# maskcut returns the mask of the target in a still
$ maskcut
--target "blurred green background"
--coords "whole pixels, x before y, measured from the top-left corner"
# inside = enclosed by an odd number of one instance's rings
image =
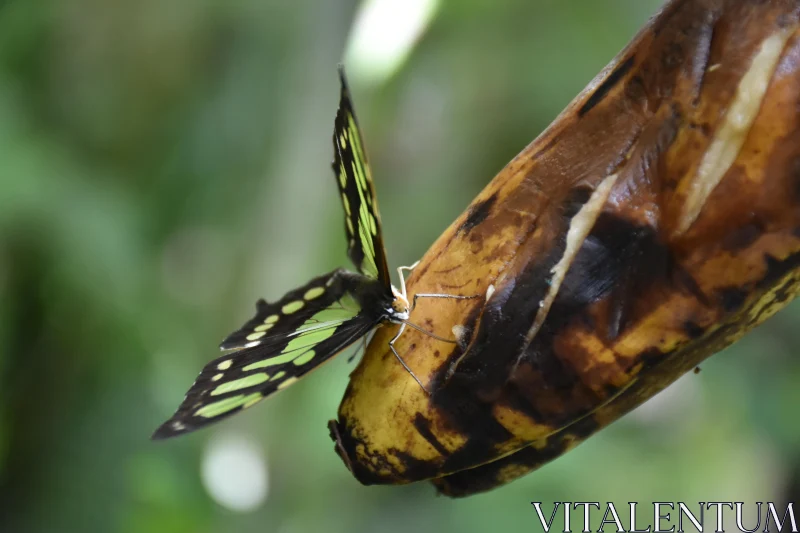
[[[7,0],[0,4],[0,533],[76,532],[171,533],[437,532],[540,531],[531,501],[633,501],[737,501],[799,499],[800,444],[797,304],[792,307],[606,431],[537,472],[503,488],[465,500],[437,499],[431,486],[361,487],[333,451],[325,423],[334,416],[354,363],[341,356],[288,391],[214,428],[172,441],[150,442],[150,433],[173,412],[202,365],[216,355],[219,340],[251,316],[257,297],[275,298],[317,274],[347,263],[340,208],[330,167],[332,123],[338,96],[336,65],[346,54],[351,86],[376,177],[390,264],[408,264],[416,260],[504,164],[530,142],[622,47],[657,8],[660,0],[409,0],[388,20],[360,16],[356,0],[115,0]],[[419,38],[387,42],[402,34],[400,20],[419,7],[428,18],[416,23]]]

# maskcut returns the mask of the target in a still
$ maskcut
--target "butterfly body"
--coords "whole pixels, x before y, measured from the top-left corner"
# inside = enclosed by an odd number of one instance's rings
[[[409,305],[406,296],[393,286],[389,285],[389,292],[383,283],[379,281],[360,274],[342,270],[341,275],[347,291],[355,300],[359,302],[363,310],[368,310],[370,314],[379,315],[381,322],[401,323],[409,318]]]

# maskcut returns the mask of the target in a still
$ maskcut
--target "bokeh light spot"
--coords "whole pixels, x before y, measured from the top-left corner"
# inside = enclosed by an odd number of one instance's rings
[[[389,77],[399,68],[431,21],[439,8],[440,0],[365,0],[361,5],[352,28],[345,54],[345,63],[351,76],[373,83],[378,83]]]
[[[263,451],[255,441],[242,435],[227,434],[227,435],[210,440],[204,451],[201,468],[202,480],[210,496],[219,504],[233,511],[246,512],[258,508],[267,498],[269,485],[266,461]]]

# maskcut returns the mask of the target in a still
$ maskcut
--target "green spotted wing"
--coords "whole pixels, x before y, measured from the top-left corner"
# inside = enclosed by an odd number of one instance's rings
[[[337,180],[345,212],[345,226],[348,242],[348,255],[360,272],[365,275],[380,280],[385,286],[390,287],[390,280],[382,237],[380,219],[375,191],[370,169],[346,81],[343,68],[339,67],[341,90],[339,107],[336,117],[333,137],[334,149],[333,167]]]
[[[289,293],[276,303],[258,302],[256,315],[241,328],[223,340],[221,348],[233,351],[207,364],[188,392],[175,414],[154,433],[153,438],[168,438],[192,431],[231,415],[258,402],[274,392],[286,387],[366,334],[379,323],[381,315],[370,309],[363,309],[355,295],[362,277],[342,270],[334,270]]]

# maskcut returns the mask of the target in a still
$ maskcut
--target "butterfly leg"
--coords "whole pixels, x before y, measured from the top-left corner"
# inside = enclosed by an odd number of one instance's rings
[[[419,293],[414,295],[411,305],[409,309],[409,312],[413,311],[416,305],[418,298],[432,298],[455,299],[459,300],[470,299],[474,299],[479,297],[479,295],[466,296],[454,295],[439,293]]]
[[[405,323],[401,323],[398,332],[392,340],[388,343],[390,348],[397,359],[408,373],[410,374],[419,385],[426,393],[431,394],[421,381],[415,374],[408,366],[403,359],[399,354],[395,348],[394,344],[399,338],[402,334],[404,330],[406,325]]]
[[[479,295],[467,296],[463,296],[438,293],[419,293],[414,295],[412,303],[409,309],[409,312],[413,311],[416,305],[417,299],[427,297],[431,298],[464,299],[473,299],[479,297]],[[401,293],[404,297],[407,297],[406,287],[403,272],[405,270],[409,272],[413,271],[418,265],[420,262],[419,260],[410,266],[401,266],[397,269],[399,277],[400,277]]]

